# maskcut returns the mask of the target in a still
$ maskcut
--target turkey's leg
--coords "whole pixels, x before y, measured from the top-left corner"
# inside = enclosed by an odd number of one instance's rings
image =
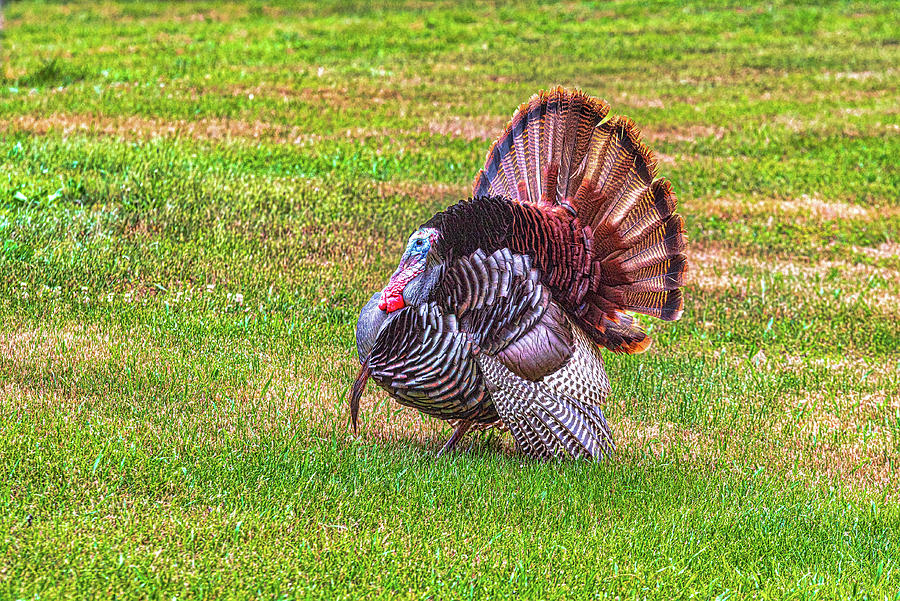
[[[460,420],[452,434],[437,455],[439,457],[448,452],[454,449],[459,440],[465,435],[475,422],[467,420]]]

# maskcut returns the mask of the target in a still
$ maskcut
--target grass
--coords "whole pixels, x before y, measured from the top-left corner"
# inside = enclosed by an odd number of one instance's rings
[[[0,598],[591,598],[900,598],[900,293],[900,183],[896,88],[899,34],[892,2],[683,6],[675,3],[496,5],[412,2],[393,7],[366,4],[77,2],[64,4],[14,1],[4,7],[0,120]],[[640,357],[606,356],[614,393],[606,410],[620,449],[608,464],[535,464],[518,458],[507,435],[472,436],[452,458],[433,459],[449,429],[394,404],[372,386],[364,396],[361,436],[350,434],[345,399],[356,368],[353,328],[359,308],[393,269],[407,235],[434,212],[466,196],[488,145],[515,107],[540,88],[581,87],[637,121],[678,193],[691,240],[686,310],[680,323],[648,323],[655,345]]]

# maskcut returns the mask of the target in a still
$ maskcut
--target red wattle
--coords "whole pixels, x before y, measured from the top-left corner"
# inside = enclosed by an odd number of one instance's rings
[[[405,307],[405,303],[402,294],[392,294],[385,292],[382,296],[379,306],[381,310],[389,313]]]

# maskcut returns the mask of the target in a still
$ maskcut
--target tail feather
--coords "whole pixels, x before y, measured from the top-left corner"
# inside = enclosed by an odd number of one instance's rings
[[[596,192],[599,188],[601,175],[604,171],[603,163],[610,155],[610,149],[613,143],[613,138],[610,134],[613,126],[608,122],[602,122],[595,128],[587,154],[584,160],[584,174],[573,200],[573,206],[577,208],[577,215],[580,221],[585,224],[593,224],[595,216],[600,212],[606,200]]]
[[[609,125],[608,134],[609,142],[605,147],[605,156],[600,162],[600,173],[593,194],[602,201],[601,206],[609,213],[622,197],[638,191],[651,183],[656,173],[656,161],[652,153],[640,140],[640,134],[634,122],[624,117],[616,117]],[[579,211],[579,217],[583,222],[592,224],[595,228],[603,219],[605,213],[599,212],[590,216]]]
[[[624,294],[625,306],[627,310],[640,313],[667,321],[675,321],[681,317],[683,310],[683,298],[681,289],[646,292],[630,292]]]
[[[565,126],[556,128],[560,146],[560,166],[556,194],[556,199],[568,199],[574,192],[577,182],[572,181],[576,178],[576,172],[586,149],[586,143],[590,138],[593,127],[593,120],[590,107],[585,111],[587,99],[584,95],[565,95],[568,102],[565,112]]]
[[[546,103],[542,102],[542,98],[536,95],[529,101],[527,111],[520,110],[518,114],[522,115],[523,122],[528,124],[524,129],[527,135],[527,142],[516,145],[522,147],[527,156],[527,181],[529,182],[528,195],[524,201],[531,202],[539,202],[542,195],[542,166],[540,156],[542,140],[543,120],[546,113]]]
[[[629,273],[629,281],[626,285],[630,291],[639,292],[648,292],[671,291],[683,286],[683,277],[686,265],[686,259],[682,254]]]
[[[604,346],[617,353],[628,354],[635,354],[644,352],[650,345],[652,341],[630,316],[622,313],[616,313],[620,321],[615,321],[604,315],[603,320]]]
[[[662,226],[651,232],[644,238],[631,247],[608,257],[606,261],[618,263],[623,272],[631,272],[663,262],[669,258],[679,256],[685,248],[684,222],[680,215],[674,214]]]
[[[485,168],[478,173],[473,190],[473,196],[503,196],[510,199],[542,205],[556,205],[574,195],[586,170],[581,167],[588,152],[594,145],[595,127],[607,117],[610,108],[605,102],[578,92],[571,92],[559,88],[549,92],[541,92],[519,107],[506,129],[488,151]]]
[[[629,248],[642,239],[652,230],[659,228],[672,214],[676,208],[677,200],[670,183],[664,179],[656,179],[649,186],[642,189],[633,204],[628,208],[628,212],[620,222],[616,224],[618,230],[621,234],[624,246]]]
[[[623,311],[632,311],[666,319],[678,319],[682,310],[681,288],[686,262],[683,252],[685,244],[683,219],[675,213],[677,198],[669,181],[656,176],[658,164],[652,152],[644,145],[635,122],[625,117],[610,117],[608,103],[577,92],[560,89],[540,93],[519,107],[505,131],[490,149],[485,167],[476,177],[474,196],[499,195],[519,202],[551,207],[561,205],[569,209],[592,236],[593,251],[590,265],[590,287],[577,292],[582,305],[575,310],[582,325],[594,341],[619,352],[635,352],[647,348],[646,336],[635,326],[620,319]]]

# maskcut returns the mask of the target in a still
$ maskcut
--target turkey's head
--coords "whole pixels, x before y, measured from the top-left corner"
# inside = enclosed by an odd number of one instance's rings
[[[407,246],[396,270],[382,292],[379,307],[382,311],[390,313],[406,306],[416,306],[428,300],[430,294],[440,279],[440,264],[433,247],[439,236],[437,229],[424,227],[414,232],[410,237]]]

